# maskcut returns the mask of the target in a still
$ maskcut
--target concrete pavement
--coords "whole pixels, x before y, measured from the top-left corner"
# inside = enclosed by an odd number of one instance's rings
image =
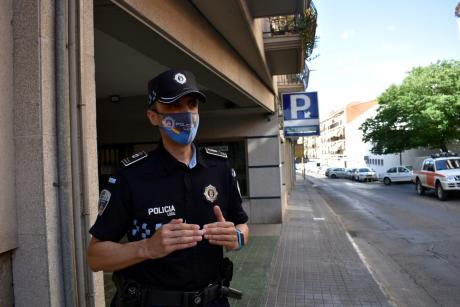
[[[251,241],[247,248],[239,252],[228,253],[234,262],[235,270],[232,286],[245,292],[242,301],[231,300],[232,307],[247,306],[287,307],[296,306],[390,306],[388,299],[382,292],[364,263],[339,220],[316,190],[313,183],[307,180],[298,180],[289,198],[285,221],[282,225],[251,225]]]

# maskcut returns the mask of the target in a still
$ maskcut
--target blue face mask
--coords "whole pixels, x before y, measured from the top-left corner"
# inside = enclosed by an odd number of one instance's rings
[[[198,129],[199,123],[199,117],[198,113],[187,112],[179,113],[162,113],[156,112],[161,115],[163,118],[161,127],[166,133],[170,139],[179,144],[185,145],[192,143],[195,138]]]

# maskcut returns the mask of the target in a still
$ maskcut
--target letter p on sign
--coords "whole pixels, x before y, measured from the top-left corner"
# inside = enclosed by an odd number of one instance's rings
[[[296,94],[290,96],[290,103],[291,119],[301,119],[310,118],[310,112],[307,112],[311,105],[311,103],[310,99],[307,95],[303,94]]]

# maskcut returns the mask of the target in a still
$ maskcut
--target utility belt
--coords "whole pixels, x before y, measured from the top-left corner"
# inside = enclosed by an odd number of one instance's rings
[[[225,297],[229,297],[237,299],[242,299],[242,292],[228,286],[230,281],[225,276],[222,280],[211,284],[204,288],[197,291],[171,291],[158,289],[148,285],[143,285],[134,280],[123,277],[120,273],[115,272],[112,277],[117,289],[116,307],[141,307],[154,305],[165,306],[196,307],[203,307],[214,300]]]

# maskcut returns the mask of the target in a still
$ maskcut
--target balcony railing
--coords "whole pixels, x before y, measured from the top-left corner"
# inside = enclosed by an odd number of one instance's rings
[[[264,30],[264,37],[267,37],[280,35],[299,34],[299,21],[301,17],[301,13],[297,15],[282,16],[268,17],[269,24],[269,28]]]
[[[303,82],[301,80],[298,74],[288,74],[286,75],[278,75],[277,78],[277,82],[278,86],[282,86],[297,85]]]
[[[339,122],[336,122],[332,123],[332,124],[328,126],[329,131],[330,130],[338,126],[339,126],[340,123]]]

